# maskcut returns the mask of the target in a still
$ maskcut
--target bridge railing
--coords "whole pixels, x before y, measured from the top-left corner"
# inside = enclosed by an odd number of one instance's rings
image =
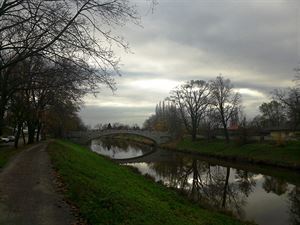
[[[169,134],[165,132],[157,132],[141,130],[120,130],[109,129],[105,130],[100,130],[80,131],[76,131],[70,132],[67,136],[72,139],[72,138],[79,139],[86,139],[90,140],[99,137],[106,135],[115,134],[133,134],[146,137],[158,143],[164,142],[170,138]]]

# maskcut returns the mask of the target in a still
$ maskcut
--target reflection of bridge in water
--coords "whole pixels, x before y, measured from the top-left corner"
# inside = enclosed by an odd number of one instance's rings
[[[122,134],[129,134],[141,136],[151,140],[156,144],[162,144],[167,142],[171,139],[170,135],[166,132],[147,131],[141,130],[120,130],[109,129],[105,130],[98,130],[86,131],[70,132],[67,137],[73,141],[84,144],[87,143],[92,140],[95,139],[105,136],[115,135]]]

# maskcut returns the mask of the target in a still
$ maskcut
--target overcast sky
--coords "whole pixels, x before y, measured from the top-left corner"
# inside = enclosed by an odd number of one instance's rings
[[[171,89],[182,82],[193,79],[210,80],[221,74],[231,80],[237,90],[241,93],[246,114],[250,117],[258,113],[258,107],[262,102],[270,100],[270,92],[275,88],[282,88],[292,85],[292,80],[296,72],[292,70],[300,64],[300,0],[177,0],[160,0],[153,13],[149,9],[149,3],[145,0],[135,0],[142,19],[142,26],[130,25],[124,27],[119,31],[129,43],[132,53],[126,53],[119,48],[116,53],[121,57],[121,77],[116,77],[117,90],[114,94],[109,90],[104,89],[96,97],[87,96],[80,114],[86,124],[94,125],[98,123],[118,122],[130,124],[136,123],[142,125],[143,121],[153,113],[156,103],[168,96]]]

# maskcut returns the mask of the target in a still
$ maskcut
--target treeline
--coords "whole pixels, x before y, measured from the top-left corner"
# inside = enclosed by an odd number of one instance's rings
[[[28,131],[27,144],[40,140],[43,135],[44,138],[47,132],[57,137],[61,137],[69,130],[83,129],[83,125],[77,113],[82,96],[88,92],[82,87],[88,87],[90,82],[96,82],[97,77],[93,77],[93,74],[85,70],[83,66],[77,65],[68,61],[61,61],[55,62],[38,57],[31,57],[18,63],[18,66],[9,71],[9,82],[7,86],[12,92],[5,106],[5,117],[2,119],[6,126],[10,126],[14,128],[15,132],[15,146],[17,147],[19,138],[25,126]]]
[[[259,107],[260,114],[256,116],[251,120],[247,119],[243,110],[241,96],[235,89],[230,80],[218,75],[215,79],[208,82],[201,80],[191,80],[175,88],[170,92],[170,96],[156,106],[155,114],[149,117],[144,123],[144,128],[152,130],[167,131],[175,137],[180,137],[187,133],[191,135],[193,141],[196,140],[196,136],[201,133],[208,139],[215,137],[217,130],[223,130],[223,135],[228,143],[230,139],[230,130],[237,130],[242,142],[246,142],[249,129],[260,131],[264,129],[278,128],[291,130],[300,129],[300,99],[299,76],[296,77],[295,86],[282,90],[274,90],[272,94],[272,101],[264,103]]]
[[[127,44],[118,34],[114,34],[113,29],[130,21],[138,20],[136,9],[127,1],[119,0],[112,1],[78,0],[49,1],[45,0],[15,0],[9,1],[3,0],[0,5],[0,136],[7,126],[15,127],[16,137],[15,144],[17,148],[19,138],[24,127],[28,127],[28,143],[32,143],[44,135],[46,131],[56,136],[60,136],[69,129],[82,129],[82,123],[76,113],[83,96],[88,93],[97,93],[101,83],[114,90],[115,84],[112,75],[119,74],[118,61],[112,50],[112,45],[117,45],[127,49]]]
[[[130,125],[117,122],[113,123],[103,123],[105,124],[100,123],[96,124],[93,129],[96,130],[105,130],[109,129],[122,130],[139,130],[141,129],[138,124],[136,124]],[[90,130],[92,129],[88,126],[86,127]]]

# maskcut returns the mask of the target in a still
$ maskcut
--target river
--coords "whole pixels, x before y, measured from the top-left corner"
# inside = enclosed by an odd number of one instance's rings
[[[190,154],[174,152],[143,145],[123,141],[104,139],[98,139],[92,141],[90,146],[91,150],[114,159],[121,164],[137,168],[141,174],[152,177],[155,181],[163,184],[168,187],[176,189],[192,201],[200,202],[205,205],[222,210],[231,212],[237,217],[243,220],[253,221],[260,225],[300,225],[300,174],[295,171],[286,170],[269,167],[255,166],[242,163],[230,163],[225,161],[202,157]]]

